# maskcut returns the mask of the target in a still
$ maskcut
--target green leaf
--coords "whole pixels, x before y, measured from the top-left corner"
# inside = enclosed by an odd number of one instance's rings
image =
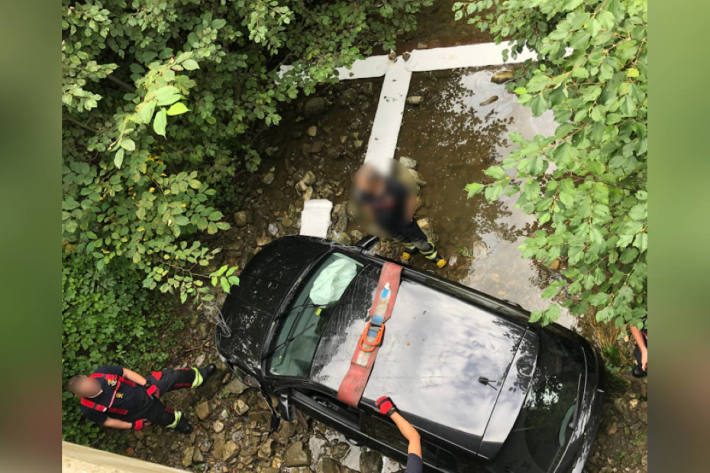
[[[630,78],[634,78],[639,77],[639,73],[638,69],[634,68],[628,68],[626,72],[626,76]]]
[[[174,223],[178,225],[183,226],[187,225],[191,222],[190,221],[186,216],[181,215],[174,217]]]
[[[147,124],[151,121],[154,111],[157,102],[154,100],[142,104],[140,108],[139,115],[141,122]]]
[[[125,149],[121,148],[115,153],[114,159],[114,163],[117,168],[120,168],[123,162],[124,156],[124,150]]]
[[[543,113],[548,109],[548,105],[546,99],[541,95],[536,95],[530,102],[530,107],[532,111],[534,116],[539,116]]]
[[[477,183],[470,183],[466,185],[464,189],[467,193],[467,198],[470,198],[481,192],[485,186],[483,184]]]
[[[220,278],[220,282],[222,289],[225,291],[223,292],[229,293],[230,291],[230,284],[227,278],[223,277]]]
[[[153,129],[158,135],[165,136],[166,131],[167,117],[166,111],[163,107],[155,116],[153,123]]]
[[[179,115],[185,113],[189,111],[185,104],[181,102],[177,102],[170,107],[168,108],[167,112],[166,112],[168,116],[174,116]]]
[[[484,171],[484,175],[485,174],[497,180],[502,179],[506,176],[504,170],[499,166],[491,166]]]
[[[131,138],[125,137],[121,140],[121,147],[127,151],[134,151],[136,146],[135,147],[135,143]]]
[[[492,185],[485,188],[485,196],[488,201],[494,201],[498,199],[501,195],[503,190],[503,185],[500,183],[496,183]]]
[[[193,59],[186,59],[182,64],[182,65],[185,69],[189,71],[194,70],[199,68],[198,62]]]

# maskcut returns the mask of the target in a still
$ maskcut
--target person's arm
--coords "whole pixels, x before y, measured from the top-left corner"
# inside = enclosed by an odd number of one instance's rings
[[[418,455],[421,459],[422,453],[420,436],[417,430],[398,412],[394,412],[389,416],[398,428],[400,432],[409,442],[408,449],[408,453]]]
[[[422,453],[420,436],[417,430],[405,419],[399,413],[393,401],[388,396],[383,396],[377,400],[375,404],[381,414],[389,416],[398,428],[400,432],[409,442],[408,449],[408,453],[416,455],[420,458],[422,458]]]
[[[147,382],[146,378],[135,372],[126,368],[123,368],[123,376],[129,380],[132,381],[141,386],[145,386]]]
[[[635,326],[631,326],[630,329],[632,335],[641,353],[641,367],[645,372],[647,369],[648,357],[648,353],[647,346],[644,339],[643,335],[639,329]]]
[[[104,421],[103,426],[116,429],[129,429],[133,428],[133,424],[130,422],[123,421],[109,417]]]

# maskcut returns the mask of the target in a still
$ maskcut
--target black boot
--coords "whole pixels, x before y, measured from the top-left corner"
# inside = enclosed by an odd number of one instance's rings
[[[635,365],[632,371],[632,375],[635,377],[640,378],[645,377],[648,373],[642,369],[639,365]]]
[[[216,365],[213,363],[211,363],[206,366],[202,368],[199,368],[200,373],[202,376],[204,381],[217,371]]]
[[[185,416],[181,417],[176,427],[175,428],[176,431],[184,434],[188,434],[192,432],[193,428],[191,424],[187,420]]]

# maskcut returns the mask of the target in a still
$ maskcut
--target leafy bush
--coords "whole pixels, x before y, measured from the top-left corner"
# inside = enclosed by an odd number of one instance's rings
[[[128,367],[144,373],[156,368],[163,368],[168,356],[166,351],[173,343],[172,333],[182,327],[182,321],[171,319],[166,303],[156,303],[155,295],[148,290],[141,288],[141,277],[131,266],[130,262],[123,259],[115,259],[101,271],[97,272],[90,257],[79,255],[65,256],[62,278],[63,299],[62,304],[62,351],[63,381],[76,374],[88,374],[101,365],[113,364]],[[97,425],[82,419],[77,400],[68,392],[63,392],[63,435],[65,440],[83,444],[95,444],[105,437]]]
[[[115,258],[127,258],[144,275],[143,286],[178,294],[183,302],[189,298],[198,303],[214,297],[205,283],[215,281],[212,262],[219,249],[206,247],[203,238],[230,227],[217,207],[216,188],[238,185],[233,179],[239,169],[256,170],[260,161],[259,131],[280,121],[278,106],[302,93],[311,94],[317,84],[336,80],[335,66],[347,65],[377,47],[392,48],[397,34],[414,29],[414,13],[432,0],[387,0],[304,2],[299,0],[203,1],[194,0],[130,2],[115,0],[79,2],[64,0],[62,25],[64,197],[62,218],[64,240],[78,252],[94,256],[99,271]],[[236,283],[235,268],[229,268],[216,280],[222,288]],[[281,78],[281,66],[289,64],[294,67]]]
[[[575,314],[593,313],[598,321],[639,326],[646,313],[647,191],[647,5],[645,0],[478,0],[454,3],[455,19],[467,17],[470,24],[491,32],[497,41],[510,38],[515,42],[511,53],[519,53],[525,45],[538,53],[539,62],[526,62],[516,74],[516,82],[509,86],[537,117],[550,109],[559,125],[552,137],[537,136],[528,142],[518,134],[511,134],[511,139],[519,145],[499,166],[491,166],[486,172],[493,182],[469,184],[466,189],[471,196],[483,191],[487,200],[494,201],[502,195],[519,195],[516,205],[536,217],[538,229],[522,246],[524,256],[548,264],[559,259],[563,264],[563,280],[552,283],[542,295],[553,299],[563,288],[562,303]],[[533,311],[531,321],[553,322],[560,314],[560,307],[553,303],[544,311]]]

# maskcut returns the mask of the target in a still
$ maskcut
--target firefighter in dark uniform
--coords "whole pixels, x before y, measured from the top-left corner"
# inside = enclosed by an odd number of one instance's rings
[[[102,366],[89,376],[77,375],[69,379],[67,388],[80,398],[80,408],[85,417],[101,425],[111,428],[140,430],[145,426],[152,424],[164,426],[182,433],[191,433],[192,426],[181,412],[166,407],[160,400],[161,395],[169,391],[200,386],[217,369],[213,363],[201,368],[168,369],[161,371],[153,371],[147,378],[129,369],[116,366]]]
[[[419,252],[426,258],[435,263],[438,268],[443,268],[446,264],[446,260],[440,255],[432,242],[421,229],[413,217],[415,208],[416,199],[412,192],[403,184],[391,176],[384,176],[368,165],[364,165],[356,174],[354,180],[354,191],[355,201],[360,204],[379,227],[404,246],[405,250],[402,254],[402,259],[406,264],[415,253]]]
[[[400,432],[408,441],[408,455],[405,473],[422,473],[423,469],[422,452],[420,436],[416,429],[401,415],[393,401],[388,396],[383,396],[378,399],[375,404],[381,414],[390,418],[398,428]]]

